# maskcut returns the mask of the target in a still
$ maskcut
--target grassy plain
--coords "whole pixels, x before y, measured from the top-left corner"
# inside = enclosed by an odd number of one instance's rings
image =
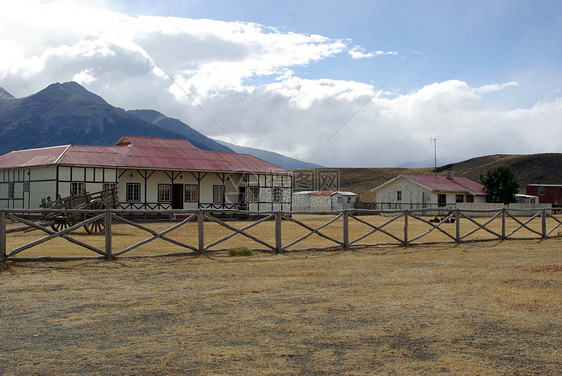
[[[417,245],[413,247],[383,246],[347,250],[270,253],[256,252],[251,256],[230,258],[226,252],[161,258],[119,258],[113,261],[89,260],[0,263],[2,329],[0,339],[0,375],[163,375],[336,375],[556,375],[562,367],[562,237],[544,240],[515,240],[452,244]],[[28,255],[78,254],[82,252],[58,247],[59,240],[52,240]],[[163,253],[165,242],[145,244],[136,254]],[[130,244],[129,227],[115,227],[114,241]],[[255,233],[271,231],[269,222],[254,228]],[[77,233],[77,237],[103,242],[103,238]],[[299,228],[285,234],[300,237]],[[173,238],[191,233],[185,228]],[[207,229],[208,236],[219,237],[218,233]],[[33,233],[21,233],[18,237],[38,236]],[[8,238],[13,245],[24,240]],[[171,224],[153,224],[162,229]],[[335,222],[333,232],[339,232]]]

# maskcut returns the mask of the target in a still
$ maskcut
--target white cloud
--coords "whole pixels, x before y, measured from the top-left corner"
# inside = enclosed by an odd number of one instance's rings
[[[504,89],[508,87],[518,86],[519,84],[516,82],[512,81],[499,85],[501,84],[494,84],[486,85],[479,87],[475,88],[474,91],[479,94],[485,94],[503,90]]]
[[[357,46],[355,46],[347,51],[352,58],[357,59],[370,58],[375,56],[388,55],[394,55],[392,56],[398,55],[398,53],[394,51],[383,51],[379,50],[372,52],[366,52],[366,51],[363,47]]]
[[[75,75],[74,74],[73,81],[74,81],[82,85],[87,85],[92,83],[97,80],[92,74],[93,69],[85,69],[79,73]]]
[[[238,93],[206,100],[202,105],[213,114],[219,114],[217,120],[236,141],[248,146],[260,147],[271,150],[288,152],[291,156],[332,166],[395,166],[408,161],[427,160],[430,165],[433,159],[433,145],[429,140],[431,136],[437,138],[438,160],[451,162],[486,154],[507,153],[530,153],[561,150],[562,142],[555,134],[560,130],[555,126],[557,117],[562,116],[562,99],[547,103],[538,104],[529,109],[497,110],[487,104],[485,95],[465,82],[454,80],[427,85],[409,94],[390,99],[376,96],[327,143],[326,143],[361,105],[372,95],[374,89],[343,82],[323,82],[318,80],[293,79],[262,88],[253,92]],[[195,111],[188,116],[200,123],[208,122]],[[208,132],[220,135],[221,131],[210,126]]]
[[[52,83],[75,80],[113,104],[127,109],[152,108],[172,117],[179,118],[201,132],[243,145],[285,152],[290,156],[334,166],[394,166],[407,161],[433,160],[433,146],[428,138],[437,137],[438,159],[449,161],[496,153],[526,153],[562,150],[558,124],[562,114],[562,100],[558,93],[554,99],[525,108],[510,106],[509,96],[520,84],[516,82],[492,83],[475,87],[458,78],[429,84],[407,94],[398,96],[374,95],[376,88],[367,83],[332,79],[304,79],[295,72],[313,63],[339,56],[352,65],[353,60],[383,55],[396,56],[397,52],[379,51],[369,52],[347,40],[330,39],[324,36],[290,33],[252,23],[194,20],[175,17],[132,16],[110,11],[100,2],[88,7],[79,2],[19,0],[0,14],[0,85],[16,96],[24,96],[40,90]],[[496,94],[507,95],[501,110],[490,99]]]
[[[351,49],[348,52],[351,57],[355,59],[359,59],[368,58],[375,56],[375,54],[371,52],[372,53],[367,53],[365,49],[361,47],[357,46],[356,46]]]

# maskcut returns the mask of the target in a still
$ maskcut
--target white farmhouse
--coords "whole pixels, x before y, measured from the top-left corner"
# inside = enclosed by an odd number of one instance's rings
[[[371,190],[376,193],[376,202],[384,208],[395,208],[400,209],[434,207],[446,207],[451,204],[470,203],[486,203],[489,194],[483,190],[482,185],[464,177],[438,176],[399,175],[387,182]]]
[[[124,136],[113,146],[89,146],[67,145],[15,151],[0,156],[0,208],[36,209],[40,207],[41,200],[48,197],[54,199],[84,192],[94,192],[117,187],[121,208],[128,209],[158,210],[175,209],[233,209],[255,211],[291,211],[292,172],[250,155],[207,151],[195,147],[188,140],[134,136]]]

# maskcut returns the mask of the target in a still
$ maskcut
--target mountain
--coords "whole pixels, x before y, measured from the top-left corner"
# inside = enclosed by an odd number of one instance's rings
[[[112,106],[99,96],[90,92],[76,82],[53,84],[33,95],[18,99],[0,87],[0,155],[15,150],[67,144],[98,145],[113,145],[122,135],[138,135],[156,137],[186,138],[195,146],[205,150],[228,152],[235,152],[251,154],[285,168],[312,168],[320,166],[290,158],[271,152],[258,149],[237,147],[210,139],[177,119],[173,119],[153,110],[138,110],[128,111]]]
[[[17,99],[16,98],[4,89],[0,87],[0,106],[4,105],[3,104],[15,99]]]
[[[286,169],[304,169],[319,168],[323,167],[323,166],[308,162],[306,162],[292,158],[286,156],[278,153],[256,148],[246,147],[239,146],[222,141],[216,141],[221,144],[226,146],[235,151],[236,153],[249,154]]]
[[[445,165],[437,168],[437,172],[432,168],[339,168],[340,189],[359,193],[361,201],[372,203],[375,199],[375,195],[369,191],[400,174],[435,175],[443,176],[448,171],[453,172],[453,176],[465,177],[478,182],[479,175],[484,174],[488,168],[503,165],[511,167],[519,184],[519,192],[524,194],[527,184],[562,184],[562,153],[546,153],[542,154],[522,155],[493,155],[474,158],[464,161]]]
[[[181,135],[186,138],[195,146],[201,149],[234,153],[233,150],[200,133],[179,120],[167,117],[159,112],[154,110],[144,109],[140,109],[138,110],[132,110],[127,112],[136,116],[161,128]]]
[[[0,107],[0,155],[13,150],[68,144],[97,145],[113,145],[122,135],[137,135],[159,137],[187,138],[179,134],[155,125],[121,109],[108,104],[104,99],[74,82],[53,84],[37,93],[25,98],[17,99],[10,99],[8,95]]]

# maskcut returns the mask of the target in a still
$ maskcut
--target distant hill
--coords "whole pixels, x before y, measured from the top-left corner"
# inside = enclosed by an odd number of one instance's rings
[[[245,154],[249,154],[286,169],[302,169],[319,168],[323,167],[323,166],[308,162],[305,162],[297,159],[291,158],[281,154],[274,152],[256,148],[246,147],[239,146],[222,141],[216,141],[221,144],[226,146],[233,150],[237,153]]]
[[[186,138],[195,146],[202,149],[207,150],[226,152],[234,153],[233,150],[200,133],[179,120],[168,117],[157,111],[146,109],[141,109],[137,110],[126,111],[136,116],[161,128],[181,135]]]
[[[562,184],[562,153],[542,153],[544,154],[520,155],[493,155],[474,158],[461,162],[446,165],[438,168],[438,172],[453,171],[455,175],[464,176],[473,180],[478,180],[479,175],[484,174],[488,168],[499,165],[506,165],[511,167],[519,184],[520,191],[524,192],[526,185],[534,183],[551,184]]]
[[[511,167],[519,184],[519,192],[524,193],[526,185],[534,183],[551,184],[562,184],[562,153],[549,153],[547,154],[519,155],[493,155],[474,158],[464,161],[443,166],[437,168],[437,174],[441,176],[448,171],[452,171],[454,176],[466,177],[477,182],[480,174],[484,174],[488,168],[500,165],[506,165]],[[340,189],[352,191],[359,194],[361,201],[370,202],[375,201],[375,195],[370,190],[401,174],[434,175],[433,168],[340,168]]]

